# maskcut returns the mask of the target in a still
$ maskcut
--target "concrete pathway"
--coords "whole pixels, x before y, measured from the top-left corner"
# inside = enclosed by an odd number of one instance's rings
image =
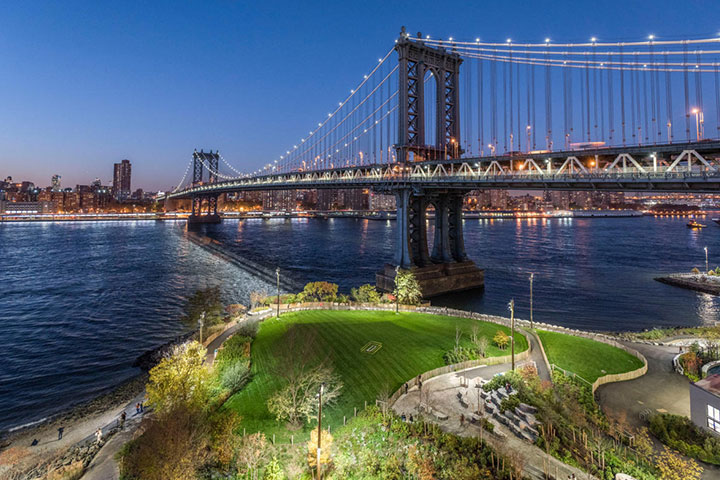
[[[597,480],[596,478],[574,467],[565,464],[544,452],[536,446],[518,438],[505,427],[496,423],[495,430],[498,434],[491,434],[477,426],[468,423],[460,424],[460,415],[467,417],[478,407],[478,390],[474,386],[480,378],[489,379],[496,375],[510,370],[510,363],[492,366],[483,366],[459,372],[450,373],[430,379],[423,383],[423,396],[427,396],[428,404],[448,415],[448,420],[439,420],[433,416],[425,414],[423,419],[437,424],[445,431],[463,436],[474,436],[483,438],[499,452],[506,455],[519,454],[523,467],[524,474],[533,479],[544,480],[546,471],[560,479],[568,478],[573,473],[579,479]],[[420,391],[414,386],[408,393],[400,397],[392,408],[399,414],[418,416],[418,406],[420,402]],[[462,394],[468,406],[463,408],[456,396],[458,392]]]
[[[535,362],[539,378],[546,381],[551,381],[551,374],[546,363],[537,337],[531,333],[521,328],[522,331],[526,332],[530,342],[529,349],[530,347],[530,359]]]

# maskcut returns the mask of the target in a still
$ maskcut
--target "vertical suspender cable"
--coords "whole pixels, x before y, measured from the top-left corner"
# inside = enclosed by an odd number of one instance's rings
[[[505,72],[509,72],[508,77],[506,81],[509,88],[509,128],[508,132],[510,137],[510,151],[514,150],[513,125],[514,121],[513,114],[513,108],[514,104],[513,99],[513,71],[512,54],[512,50],[509,51],[510,60],[507,64],[508,68]],[[505,151],[508,151],[507,147]]]
[[[535,66],[534,64],[530,66],[531,99],[531,120],[529,124],[531,128],[532,138],[532,150],[536,150],[536,107],[535,84]]]
[[[668,130],[668,136],[667,141],[671,144],[673,140],[672,117],[672,78],[669,69],[665,71],[666,103],[666,111],[667,121],[666,125]],[[665,62],[667,65],[668,61],[668,56],[667,51],[664,56]]]
[[[698,67],[701,62],[700,53],[696,51],[696,62],[697,60],[695,76],[696,104],[696,108],[700,111],[702,116],[704,111],[702,85],[702,73]],[[699,125],[699,133],[701,138],[696,139],[699,141],[702,138],[703,124],[702,120]]]
[[[658,109],[659,105],[657,99],[656,71],[655,70],[655,60],[653,43],[651,40],[650,45],[650,62],[651,66],[650,79],[650,90],[651,112],[651,126],[653,133],[653,143],[657,145],[659,132],[656,123],[658,116]]]
[[[520,64],[518,63],[516,67],[516,95],[517,99],[516,112],[517,136],[517,142],[518,150],[521,151],[521,141],[524,136],[521,130],[521,97],[520,90],[521,92],[520,81]]]
[[[507,107],[507,82],[508,64],[506,63],[504,64],[503,81],[503,140],[504,152],[508,152],[508,131],[507,126],[508,122]]]
[[[689,93],[689,85],[687,57],[687,43],[685,43],[684,46],[683,62],[684,66],[683,72],[684,80],[685,109],[686,136],[686,139],[689,143],[690,139],[690,116]]]
[[[720,64],[716,63],[715,62],[714,79],[715,93],[716,113],[716,138],[720,138]]]
[[[608,100],[607,104],[608,110],[608,122],[609,136],[608,136],[610,145],[613,145],[614,133],[615,132],[614,125],[614,107],[615,101],[613,83],[614,72],[612,68],[608,68],[607,71],[608,95]],[[611,57],[608,53],[608,62],[611,62]]]
[[[599,82],[599,94],[600,98],[599,102],[600,110],[599,108],[600,124],[600,135],[599,139],[604,142],[608,140],[606,138],[605,119],[605,111],[604,106],[605,100],[605,96],[604,92],[605,88],[603,77],[602,70],[596,71]],[[596,104],[596,116],[598,107]]]
[[[632,143],[635,144],[636,142],[636,97],[635,93],[636,77],[636,73],[634,68],[631,62],[630,75],[630,99],[631,121],[631,131]]]
[[[491,59],[490,64],[491,84],[490,82],[491,94],[491,142],[493,146],[492,153],[494,154],[498,146],[497,135],[497,62]]]
[[[626,126],[625,103],[625,84],[624,65],[624,61],[621,65],[620,76],[621,98],[621,114],[622,136],[622,143],[625,147],[627,138],[626,135]],[[623,44],[620,45],[621,58],[622,58]]]
[[[598,83],[598,71],[595,56],[595,48],[593,48],[593,53],[592,55],[594,68],[593,69],[593,107],[594,137],[598,140],[598,92],[599,88]]]
[[[648,112],[648,72],[646,67],[642,72],[642,86],[643,94],[644,116],[644,128],[645,144],[649,143],[649,128],[648,123],[649,119]]]
[[[586,118],[587,138],[587,142],[591,141],[591,134],[590,105],[590,78],[589,64],[587,63],[588,57],[586,54],[585,80],[585,104]]]
[[[545,72],[545,111],[546,143],[546,149],[552,151],[552,95],[551,68],[549,62],[546,62]],[[546,61],[548,60],[548,54],[546,51]]]
[[[478,151],[480,156],[483,156],[485,145],[484,140],[483,119],[484,115],[483,106],[483,59],[477,59],[478,76],[478,143]]]

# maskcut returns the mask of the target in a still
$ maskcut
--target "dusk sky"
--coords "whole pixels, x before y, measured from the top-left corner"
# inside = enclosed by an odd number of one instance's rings
[[[112,178],[112,163],[128,157],[133,163],[133,189],[157,190],[175,185],[182,175],[194,148],[217,149],[236,167],[249,171],[276,158],[329,112],[392,45],[401,27],[443,38],[532,41],[582,41],[594,36],[601,40],[637,40],[653,33],[658,39],[714,36],[720,32],[720,9],[716,0],[635,2],[619,1],[394,2],[367,0],[362,2],[226,1],[81,2],[68,1],[2,2],[0,25],[0,175],[48,186],[51,174],[61,174],[64,187],[88,183],[98,176],[106,183]]]

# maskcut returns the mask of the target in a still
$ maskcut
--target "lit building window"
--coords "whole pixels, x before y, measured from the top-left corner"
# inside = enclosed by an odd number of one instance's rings
[[[708,423],[708,427],[717,432],[720,433],[720,410],[710,405],[707,406]]]

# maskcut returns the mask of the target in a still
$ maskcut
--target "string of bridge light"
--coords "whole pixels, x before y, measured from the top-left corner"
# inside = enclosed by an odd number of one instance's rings
[[[177,192],[183,185],[187,176],[188,172],[189,172],[193,162],[193,158],[191,158],[182,177],[180,181],[172,192],[173,193]]]
[[[710,44],[716,44],[720,43],[720,36],[697,39],[669,40],[658,40],[655,35],[649,35],[646,40],[626,42],[600,42],[594,37],[588,41],[579,43],[554,43],[547,37],[543,43],[518,43],[508,39],[504,42],[483,42],[478,38],[473,41],[460,41],[454,40],[451,36],[448,40],[434,39],[428,35],[423,38],[419,38],[406,34],[407,39],[416,42],[451,48],[464,46],[487,47],[507,47],[510,45],[525,48],[575,48],[598,47],[622,47],[645,46],[680,46]]]
[[[598,70],[633,71],[674,72],[689,72],[714,73],[716,68],[720,67],[720,61],[699,64],[695,62],[681,63],[677,63],[678,68],[664,68],[658,67],[659,63],[656,64],[640,62],[612,62],[568,60],[550,59],[540,59],[524,57],[517,57],[493,55],[464,53],[461,56],[468,58],[495,61],[502,63],[568,68]],[[700,68],[700,65],[708,66],[714,68]]]
[[[385,84],[398,69],[400,67],[396,66],[375,86],[375,88],[366,95],[351,111],[347,112],[343,118],[337,122],[335,124],[331,129],[324,133],[324,135],[316,140],[316,142],[310,145],[306,141],[305,150],[295,154],[301,158],[326,139],[330,135],[343,126],[344,122],[349,119],[358,110]],[[329,149],[330,151],[337,146],[339,142],[336,142],[334,145],[327,147],[317,155],[314,156],[313,160],[317,160],[317,157],[324,156]],[[395,96],[397,92],[391,94],[391,98]],[[347,143],[344,147],[348,147]]]
[[[360,83],[355,88],[351,90],[349,95],[344,100],[339,102],[338,106],[333,112],[328,113],[328,117],[321,122],[319,122],[317,127],[314,130],[310,131],[308,136],[300,140],[300,145],[295,145],[290,149],[288,149],[284,155],[280,155],[279,159],[281,161],[296,153],[298,149],[306,142],[315,136],[328,122],[332,120],[335,116],[360,90],[378,70],[390,56],[393,53],[394,49],[390,49],[385,56],[378,59],[378,62],[369,74],[365,75]],[[273,167],[273,164],[268,164],[261,170],[267,170]],[[277,164],[278,160],[273,162]]]

